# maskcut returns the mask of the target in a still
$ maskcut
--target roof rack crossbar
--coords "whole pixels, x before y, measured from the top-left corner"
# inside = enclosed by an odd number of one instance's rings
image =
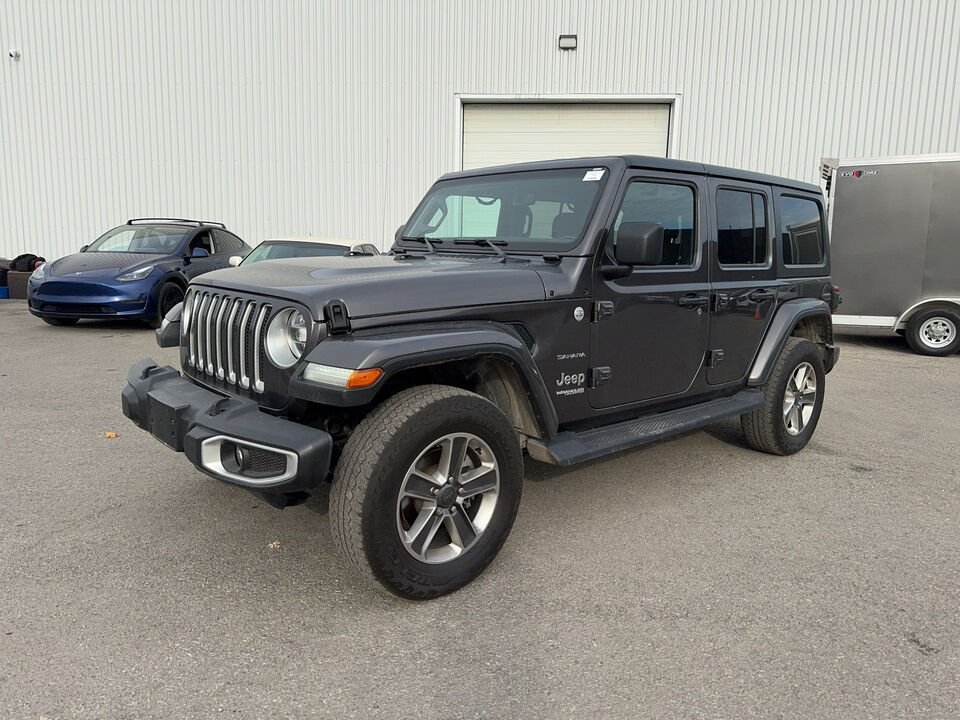
[[[130,225],[138,223],[155,222],[163,222],[170,223],[187,224],[199,226],[214,226],[226,230],[225,224],[219,222],[200,220],[194,220],[182,218],[154,217],[144,217],[142,218],[132,218],[127,220],[126,224]]]

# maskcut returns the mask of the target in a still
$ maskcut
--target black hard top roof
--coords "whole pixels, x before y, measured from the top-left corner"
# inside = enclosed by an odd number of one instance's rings
[[[616,156],[576,158],[515,164],[483,168],[449,173],[442,176],[441,180],[500,173],[590,166],[625,167],[685,173],[774,185],[822,195],[821,188],[816,185],[782,177],[731,168],[688,161],[649,156],[625,155]]]

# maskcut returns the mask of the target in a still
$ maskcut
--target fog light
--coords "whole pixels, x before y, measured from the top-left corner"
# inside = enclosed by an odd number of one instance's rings
[[[247,469],[249,462],[248,452],[240,445],[234,445],[234,457],[238,470],[242,472]]]

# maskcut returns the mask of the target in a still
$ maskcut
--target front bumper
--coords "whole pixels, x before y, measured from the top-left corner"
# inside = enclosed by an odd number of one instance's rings
[[[183,452],[198,469],[220,480],[268,494],[310,492],[325,480],[329,471],[333,444],[331,436],[324,431],[262,412],[255,401],[240,397],[220,395],[197,385],[184,378],[172,366],[158,367],[152,359],[144,359],[129,370],[127,385],[122,392],[123,413],[140,427],[176,451]]]
[[[78,279],[62,279],[56,277],[39,281],[28,281],[28,308],[32,314],[42,317],[71,317],[92,318],[115,317],[142,317],[152,315],[155,311],[155,300],[153,293],[155,281],[151,278],[127,283],[118,282],[110,283]]]

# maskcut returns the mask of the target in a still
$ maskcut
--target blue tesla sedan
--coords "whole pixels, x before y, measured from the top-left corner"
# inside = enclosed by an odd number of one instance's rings
[[[31,312],[51,325],[72,325],[82,318],[139,318],[156,327],[167,312],[182,300],[188,281],[201,273],[228,267],[231,256],[246,255],[251,249],[221,223],[176,219],[142,218],[129,220],[125,224],[110,230],[78,253],[41,265],[28,280],[28,305]]]

